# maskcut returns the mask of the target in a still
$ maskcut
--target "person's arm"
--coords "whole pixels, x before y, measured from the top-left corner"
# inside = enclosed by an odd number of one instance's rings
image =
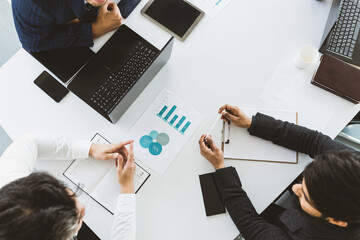
[[[225,168],[223,153],[214,143],[211,137],[204,134],[200,138],[199,142],[201,153],[213,166],[217,170],[214,174],[214,178],[222,199],[234,223],[246,240],[260,240],[275,239],[279,240],[286,239],[290,239],[284,231],[277,227],[266,222],[256,211],[247,195],[243,189],[239,178],[235,168],[231,167]]]
[[[120,11],[118,7],[113,1],[108,1],[99,8],[98,14],[95,21],[91,23],[87,23],[75,21],[69,24],[58,25],[52,24],[47,24],[43,26],[45,34],[43,34],[45,37],[39,40],[38,47],[38,51],[42,51],[50,49],[54,49],[74,47],[88,47],[93,46],[93,39],[101,36],[121,26],[121,22],[122,18]],[[80,11],[77,1],[69,1],[73,3],[71,4],[75,4],[78,12]]]
[[[116,4],[110,1],[100,7],[95,21],[91,23],[79,21],[85,12],[85,3],[80,1],[68,0],[66,4],[65,0],[58,8],[66,10],[63,11],[72,11],[77,19],[64,19],[64,23],[59,23],[59,19],[55,18],[52,14],[61,14],[62,12],[58,13],[47,10],[47,4],[51,5],[53,3],[46,3],[44,6],[31,3],[20,4],[19,1],[13,1],[14,20],[21,42],[25,50],[32,52],[38,52],[55,49],[59,49],[73,47],[89,47],[93,46],[93,39],[98,37],[121,26],[121,14]],[[34,5],[29,10],[28,6],[29,4]]]
[[[231,167],[217,169],[213,176],[223,201],[234,223],[242,235],[247,240],[260,240],[275,239],[279,240],[286,239],[291,239],[284,230],[265,221],[256,211],[246,193],[242,188],[241,182],[235,168]]]
[[[112,227],[111,240],[135,240],[136,230],[136,216],[135,212],[136,204],[136,196],[133,192],[128,194],[120,194],[117,199],[116,207],[114,215],[114,219]]]
[[[259,113],[252,117],[252,122],[250,127],[248,130],[250,134],[271,141],[275,144],[300,152],[308,154],[312,158],[316,155],[324,153],[328,151],[348,148],[348,147],[340,143],[333,140],[329,137],[317,131],[313,130],[291,123],[285,121],[277,120],[272,117]]]
[[[16,179],[27,176],[34,170],[37,158],[54,159],[64,159],[68,160],[78,158],[87,158],[90,156],[100,160],[105,160],[116,159],[121,154],[127,154],[127,150],[123,147],[133,141],[122,142],[115,144],[95,144],[88,141],[73,140],[69,138],[44,135],[24,135],[15,140],[7,149],[0,158],[0,187]]]
[[[36,136],[30,135],[24,135],[13,142],[2,155],[0,159],[0,187],[16,179],[27,176],[34,170],[37,158],[57,158],[62,159],[85,158],[89,157],[89,151],[91,142],[87,141],[75,141],[62,137],[57,137],[41,135]]]
[[[112,224],[111,240],[135,240],[136,232],[136,214],[135,210],[136,206],[136,196],[134,192],[134,182],[135,166],[133,150],[133,144],[131,144],[129,148],[128,156],[120,155],[117,159],[117,171],[118,181],[120,185],[121,192],[117,199],[113,225]]]
[[[89,47],[93,46],[92,23],[87,23],[78,22],[74,23],[53,26],[51,23],[40,27],[37,34],[42,37],[40,39],[36,38],[32,39],[33,47],[29,50],[37,52],[55,49],[59,49],[73,47]]]

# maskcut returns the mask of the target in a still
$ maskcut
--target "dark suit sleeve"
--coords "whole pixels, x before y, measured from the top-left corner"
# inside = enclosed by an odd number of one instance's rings
[[[322,154],[328,151],[348,148],[348,147],[331,139],[331,138],[317,131],[311,130],[301,126],[295,125],[295,124],[275,119],[269,116],[259,113],[252,117],[252,124],[248,130],[250,134],[271,141],[275,144],[300,152],[308,154],[312,158],[318,154]]]
[[[55,26],[53,27],[49,25],[43,26],[42,31],[43,38],[38,41],[34,50],[39,51],[43,51],[47,50],[64,48],[75,47],[89,47],[93,46],[92,28],[91,23],[73,23],[71,24],[67,24]]]
[[[256,211],[246,193],[243,189],[238,175],[235,168],[231,167],[221,169],[217,170],[214,174],[215,181],[221,196],[226,207],[233,221],[240,232],[246,240],[261,240],[278,239],[276,240],[290,239],[286,232],[275,226],[266,222]]]

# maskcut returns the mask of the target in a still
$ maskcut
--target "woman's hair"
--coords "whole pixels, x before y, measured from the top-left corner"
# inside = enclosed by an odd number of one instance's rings
[[[338,220],[347,222],[350,228],[359,227],[360,221],[360,154],[357,152],[349,150],[341,150],[339,151],[334,151],[315,156],[314,161],[306,167],[303,174],[306,186],[309,193],[310,199],[316,209],[320,211],[324,217],[331,217]]]
[[[34,173],[30,175],[12,182],[0,189],[0,239],[9,240],[63,240],[68,239],[78,226],[77,211],[75,201],[72,196],[68,193],[64,184],[48,174],[44,173]]]

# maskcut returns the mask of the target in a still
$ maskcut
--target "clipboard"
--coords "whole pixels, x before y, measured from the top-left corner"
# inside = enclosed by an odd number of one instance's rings
[[[298,164],[298,152],[296,152],[275,144],[270,141],[262,139],[258,137],[250,135],[246,129],[237,127],[229,123],[223,122],[221,144],[221,148],[224,153],[224,159],[241,160],[251,161],[270,162],[293,164]],[[271,116],[275,118],[298,124],[298,113],[289,111],[269,110],[243,109],[244,113],[249,116],[254,115],[258,112]]]

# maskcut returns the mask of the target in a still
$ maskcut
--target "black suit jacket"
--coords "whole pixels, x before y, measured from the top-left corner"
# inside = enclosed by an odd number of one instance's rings
[[[264,220],[256,211],[246,193],[242,188],[241,182],[235,168],[229,167],[217,170],[214,174],[215,181],[225,205],[233,221],[246,240],[284,240],[291,239],[295,240],[306,239],[330,239],[343,240],[348,239],[349,232],[348,228],[339,227],[310,216],[300,210],[287,210],[280,215],[280,222],[279,226],[272,225]],[[257,136],[293,150],[305,153],[313,157],[331,150],[337,150],[347,148],[345,145],[334,141],[330,138],[318,132],[290,123],[281,121],[265,115],[258,113],[252,118],[252,125],[248,130],[251,135]]]

